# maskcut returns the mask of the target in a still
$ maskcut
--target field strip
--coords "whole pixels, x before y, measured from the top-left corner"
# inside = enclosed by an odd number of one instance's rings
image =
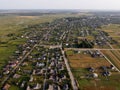
[[[120,54],[120,51],[119,53],[116,49],[116,51],[111,51],[119,60],[120,62],[120,56],[119,58]]]
[[[119,70],[120,68],[120,62],[118,58],[110,51],[107,51],[103,54],[106,54],[107,58],[108,56],[111,61],[112,62],[114,62],[112,63],[116,65],[116,68],[117,66]]]
[[[111,59],[108,59],[99,49],[99,51],[104,57],[108,62],[116,68],[119,73],[120,71],[110,60]]]

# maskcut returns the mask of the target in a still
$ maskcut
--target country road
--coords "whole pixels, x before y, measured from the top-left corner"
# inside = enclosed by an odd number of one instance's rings
[[[78,90],[78,88],[73,75],[70,68],[67,58],[65,56],[64,50],[61,49],[63,48],[60,48],[64,59],[64,61],[66,65],[67,70],[71,80],[71,85],[72,83],[73,90]]]

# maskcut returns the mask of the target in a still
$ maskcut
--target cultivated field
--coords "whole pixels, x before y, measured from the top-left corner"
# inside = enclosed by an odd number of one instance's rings
[[[114,51],[110,50],[112,51],[102,51],[113,64],[120,70],[120,61],[119,54],[120,56],[120,51]]]
[[[69,55],[68,57],[70,64],[71,67],[74,68],[85,68],[92,67],[97,68],[101,66],[110,66],[110,63],[108,62],[103,58],[94,58],[87,54],[72,54],[74,55]]]

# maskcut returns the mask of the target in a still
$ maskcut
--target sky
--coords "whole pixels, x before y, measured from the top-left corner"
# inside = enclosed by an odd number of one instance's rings
[[[120,10],[120,0],[0,0],[0,9],[84,9],[99,10]]]

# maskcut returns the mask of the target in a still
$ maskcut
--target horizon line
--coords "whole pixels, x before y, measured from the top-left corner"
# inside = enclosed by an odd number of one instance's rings
[[[114,9],[59,9],[61,8],[56,9],[52,8],[54,9],[38,9],[34,8],[32,9],[28,8],[30,9],[20,8],[22,9],[19,8],[17,9],[0,9],[1,10],[79,10],[83,11],[87,10],[94,11],[120,11],[120,10]]]

